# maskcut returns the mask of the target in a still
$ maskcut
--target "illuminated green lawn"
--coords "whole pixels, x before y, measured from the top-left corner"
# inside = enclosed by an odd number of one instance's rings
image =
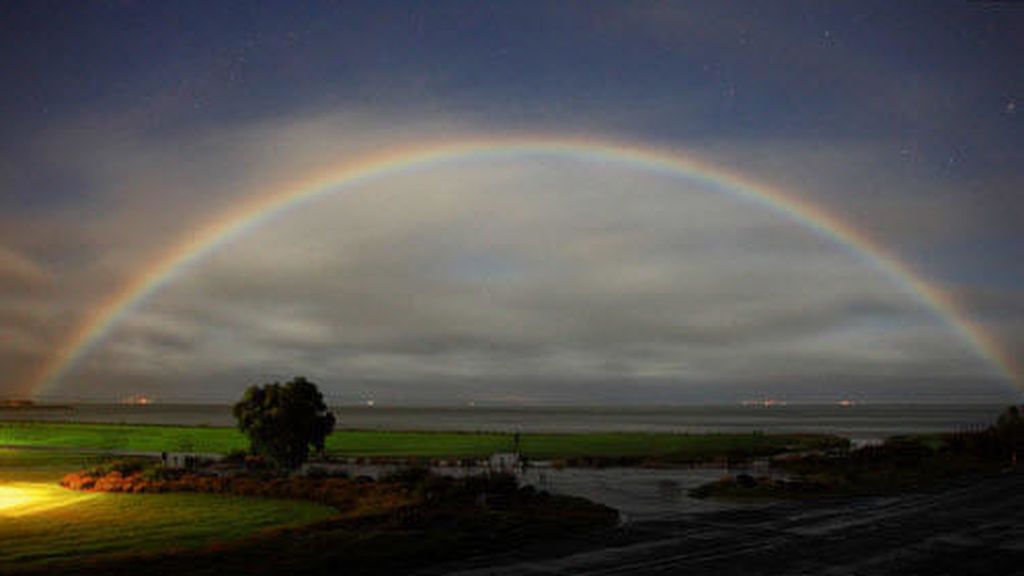
[[[204,494],[151,494],[143,495],[75,492],[61,488],[57,483],[61,475],[97,459],[58,451],[0,450],[0,574],[21,567],[39,568],[47,563],[83,559],[99,555],[124,554],[200,546],[235,539],[264,528],[307,523],[334,515],[334,509],[307,502],[251,498]]]
[[[811,435],[588,433],[584,434],[522,434],[521,452],[531,459],[547,459],[589,457],[612,458],[657,458],[677,460],[700,460],[741,453],[762,454],[785,449],[813,449],[836,439],[830,437]],[[155,452],[176,451],[224,453],[248,446],[245,438],[238,430],[227,428],[101,424],[0,423],[0,445]],[[337,431],[328,438],[327,448],[330,453],[340,456],[447,457],[478,457],[513,449],[513,438],[511,434],[491,433],[353,431]]]
[[[108,424],[44,423],[11,423],[0,423],[0,445],[61,448],[152,452],[169,451],[226,453],[246,446],[246,439],[239,431],[229,428],[218,428]]]
[[[585,433],[581,434],[525,434],[521,436],[520,451],[530,459],[615,458],[645,458],[687,461],[711,459],[741,452],[779,451],[785,448],[808,449],[819,446],[827,438],[795,435],[714,434]],[[368,456],[485,456],[495,452],[512,451],[514,444],[513,436],[507,434],[471,433],[426,433],[404,432],[350,431],[334,434],[329,438],[328,447],[330,452],[343,455]]]

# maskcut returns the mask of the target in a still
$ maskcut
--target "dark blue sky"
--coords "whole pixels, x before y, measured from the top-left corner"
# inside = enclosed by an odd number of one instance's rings
[[[284,150],[307,130],[343,115],[359,126],[339,129],[337,138],[379,149],[405,144],[411,135],[545,133],[618,139],[696,151],[727,168],[773,184],[829,210],[882,243],[927,279],[950,293],[1014,355],[1024,350],[1024,203],[1020,195],[1024,177],[1024,5],[1014,2],[509,2],[4,2],[0,2],[0,115],[0,207],[4,208],[1,264],[17,270],[0,276],[18,305],[4,313],[26,341],[0,359],[14,377],[0,386],[17,391],[48,355],[27,342],[57,340],[143,260],[180,236],[182,222],[202,219],[182,207],[194,205],[199,213],[231,200],[224,187],[246,188],[245,168],[254,162],[252,154],[231,146],[256,132]],[[172,177],[191,181],[193,195],[122,189]],[[114,216],[155,220],[150,230],[109,224]],[[122,165],[116,159],[139,149],[148,153]],[[137,243],[139,252],[121,255],[113,246]],[[178,220],[155,223],[174,206]]]
[[[1007,107],[1018,99],[1022,81],[1018,56],[1023,48],[1020,10],[1009,3],[915,2],[799,3],[751,2],[715,7],[690,4],[401,2],[397,3],[121,2],[98,3],[4,2],[3,74],[13,88],[2,95],[3,114],[21,129],[4,132],[9,139],[69,117],[132,110],[144,117],[143,126],[155,130],[276,115],[301,109],[363,103],[433,107],[462,114],[503,115],[525,120],[585,122],[588,109],[621,108],[625,116],[640,108],[649,121],[630,122],[644,135],[670,140],[725,134],[875,139],[880,134],[914,144],[941,165],[951,158],[987,169],[1011,167],[1004,148],[1019,142],[1020,121],[1008,121]],[[702,106],[699,123],[683,108],[695,101]]]

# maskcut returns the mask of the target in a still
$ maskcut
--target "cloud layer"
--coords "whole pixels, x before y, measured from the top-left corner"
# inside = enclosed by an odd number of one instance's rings
[[[731,400],[745,395],[779,393],[821,399],[896,389],[910,395],[939,390],[999,391],[987,367],[940,320],[857,255],[784,216],[689,180],[607,163],[526,157],[499,161],[469,161],[378,179],[283,213],[178,274],[171,284],[121,321],[108,339],[65,378],[61,392],[72,397],[141,391],[172,399],[229,399],[251,382],[303,373],[318,379],[340,402],[368,397],[397,402],[634,402]],[[151,230],[175,230],[231,196],[231,190],[206,198],[224,182],[285,181],[299,168],[343,151],[329,144],[340,131],[304,121],[263,140],[251,137],[264,128],[248,128],[218,147],[213,157],[197,158],[190,184],[151,182],[174,196],[166,212],[144,224]],[[153,248],[110,246],[95,256],[121,281],[140,267]],[[210,170],[204,179],[204,164],[231,166],[230,157],[250,158],[252,141],[279,151],[284,141],[296,147],[264,163],[239,162],[239,175]],[[128,236],[139,234],[121,213],[109,226]],[[149,190],[143,197],[159,204],[159,195]]]

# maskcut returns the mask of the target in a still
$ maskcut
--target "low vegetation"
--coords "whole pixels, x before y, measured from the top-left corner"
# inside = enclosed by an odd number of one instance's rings
[[[324,475],[315,477],[277,474],[264,471],[245,471],[224,475],[165,468],[158,462],[131,459],[114,461],[105,465],[66,474],[59,483],[67,489],[85,492],[131,493],[137,494],[201,493],[311,501],[329,506],[341,513],[352,515],[383,512],[414,504],[415,500],[402,482],[368,482],[352,480],[346,477]]]
[[[982,431],[954,433],[938,435],[892,437],[883,443],[845,452],[815,453],[776,460],[772,465],[784,475],[755,477],[745,474],[727,477],[691,490],[691,496],[737,499],[764,499],[799,498],[840,495],[880,495],[925,488],[942,481],[973,474],[994,473],[1017,465],[1024,452],[1024,418],[1019,407],[1013,405],[1003,413],[995,424]]]

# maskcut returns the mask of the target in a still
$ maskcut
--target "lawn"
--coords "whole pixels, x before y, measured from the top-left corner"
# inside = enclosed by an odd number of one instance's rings
[[[592,433],[582,434],[522,434],[520,448],[522,453],[532,459],[617,458],[646,458],[679,461],[706,460],[725,456],[762,455],[787,449],[804,450],[823,447],[836,442],[837,438],[820,435],[706,434]],[[152,452],[169,451],[225,453],[248,446],[245,437],[237,430],[229,428],[105,424],[20,423],[0,423],[0,445]],[[489,433],[360,431],[342,430],[330,435],[327,444],[328,452],[335,456],[376,457],[483,457],[493,453],[511,451],[514,445],[512,434]]]
[[[63,474],[97,462],[100,458],[61,451],[5,450],[0,453],[0,574],[19,568],[38,568],[55,562],[80,560],[100,556],[202,546],[239,538],[264,528],[308,523],[334,515],[334,509],[307,502],[197,494],[164,494],[146,495],[76,492],[59,487],[57,482]]]
[[[580,434],[522,434],[520,444],[521,453],[532,460],[600,458],[632,458],[677,461],[708,460],[725,456],[745,454],[756,455],[790,449],[803,450],[821,447],[836,439],[824,436],[797,435],[724,434],[584,433]],[[345,431],[333,434],[328,441],[328,450],[334,454],[352,456],[382,456],[463,457],[486,456],[495,452],[510,452],[515,444],[511,434],[485,433],[411,432]]]
[[[10,422],[0,424],[0,446],[28,446],[77,449],[147,452],[169,451],[226,453],[246,446],[246,439],[239,431],[229,428],[217,428],[174,426],[150,426],[144,425]]]

